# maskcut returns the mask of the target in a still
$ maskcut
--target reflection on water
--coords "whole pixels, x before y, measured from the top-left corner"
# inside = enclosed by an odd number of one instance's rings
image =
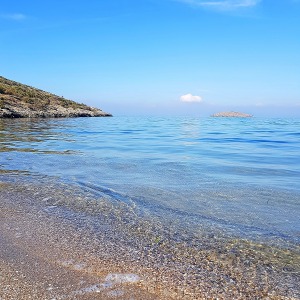
[[[69,142],[72,143],[73,141],[70,134],[67,133],[67,128],[71,126],[67,124],[63,124],[64,129],[61,128],[63,120],[55,119],[57,120],[49,119],[0,119],[0,152],[7,152],[11,151],[24,152],[34,152],[54,154],[67,154],[74,151],[67,149],[63,151],[51,150],[51,141]]]
[[[196,119],[186,119],[188,120],[183,120],[181,124],[181,134],[182,144],[186,147],[195,146],[200,143],[201,139],[201,133],[199,121]],[[188,154],[188,147],[185,159],[189,159],[193,157]]]

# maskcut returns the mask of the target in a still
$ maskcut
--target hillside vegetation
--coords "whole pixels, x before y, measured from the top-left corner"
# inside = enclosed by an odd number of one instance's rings
[[[72,117],[95,116],[112,116],[99,109],[75,102],[39,89],[34,88],[5,78],[0,75],[0,117],[4,118],[27,117]]]

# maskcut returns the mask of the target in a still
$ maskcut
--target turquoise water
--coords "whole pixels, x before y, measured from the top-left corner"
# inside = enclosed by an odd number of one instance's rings
[[[90,192],[119,201],[133,203],[148,214],[164,219],[178,222],[190,230],[196,230],[200,225],[223,230],[231,234],[258,239],[269,239],[278,238],[291,242],[300,243],[300,119],[264,119],[252,118],[246,119],[224,118],[157,118],[115,117],[108,118],[51,119],[45,120],[0,120],[0,167],[2,174],[0,179],[7,180],[12,176],[23,174],[55,178]]]

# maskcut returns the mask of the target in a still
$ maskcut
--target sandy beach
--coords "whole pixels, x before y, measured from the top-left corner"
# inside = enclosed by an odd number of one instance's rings
[[[134,211],[123,206],[113,206],[100,199],[94,201],[85,199],[77,192],[71,192],[59,187],[55,190],[50,187],[34,184],[0,183],[0,300],[17,299],[300,299],[299,276],[299,253],[297,249],[291,250],[270,247],[240,240],[223,240],[219,238],[203,236],[202,241],[181,237],[182,233],[164,229],[144,219],[137,217]]]

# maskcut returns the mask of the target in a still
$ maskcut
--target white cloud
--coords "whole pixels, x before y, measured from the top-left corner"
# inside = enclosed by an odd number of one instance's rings
[[[196,102],[202,102],[202,98],[200,96],[196,96],[195,94],[195,96],[191,94],[184,94],[186,95],[182,95],[180,98],[180,101],[189,103]]]
[[[193,5],[209,8],[220,10],[232,10],[242,8],[248,8],[256,6],[261,0],[178,0],[181,2],[187,3]]]
[[[19,13],[15,13],[13,14],[4,14],[0,15],[0,16],[2,19],[6,19],[16,21],[20,21],[26,19],[26,15]]]

